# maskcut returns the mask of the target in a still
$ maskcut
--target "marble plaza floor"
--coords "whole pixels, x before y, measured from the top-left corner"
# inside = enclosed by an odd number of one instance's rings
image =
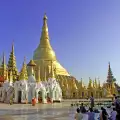
[[[65,102],[63,103],[46,104],[38,104],[35,106],[30,105],[32,104],[15,104],[11,105],[7,104],[2,104],[1,102],[0,107],[0,120],[74,120],[74,116],[76,108],[77,107],[72,107],[71,108],[70,103]],[[87,120],[87,116],[85,113],[83,120]],[[97,119],[99,115],[100,114],[96,114],[96,120],[97,120]]]

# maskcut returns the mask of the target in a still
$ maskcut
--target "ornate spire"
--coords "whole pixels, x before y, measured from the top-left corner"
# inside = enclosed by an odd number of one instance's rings
[[[98,88],[101,88],[100,80],[99,79]]]
[[[95,79],[94,83],[95,81],[95,86],[97,89],[98,86],[96,78]]]
[[[10,71],[12,71],[13,77],[13,81],[16,81],[18,77],[18,71],[16,65],[16,59],[14,53],[14,44],[12,42],[12,51],[11,51],[8,63],[8,74],[10,77]]]
[[[14,54],[14,42],[13,40],[12,47],[12,51]]]
[[[42,59],[44,59],[47,60],[45,59],[50,60],[56,60],[55,52],[53,50],[50,44],[49,36],[47,22],[47,18],[46,13],[43,18],[43,25],[41,34],[40,43],[37,49],[35,50],[33,58],[35,60]]]
[[[4,70],[6,70],[6,66],[5,55],[3,51],[3,56],[2,65],[1,65]]]
[[[28,80],[27,68],[26,61],[25,57],[24,56],[24,60],[22,68],[20,73],[19,80]]]
[[[46,47],[52,49],[49,41],[49,36],[47,22],[47,18],[46,13],[43,18],[43,24],[41,36],[40,41],[40,46],[42,47]]]
[[[84,87],[83,86],[83,82],[82,77],[80,83],[80,88]]]
[[[93,88],[95,88],[95,81],[93,79]]]
[[[7,66],[6,67],[5,55],[3,51],[3,56],[2,65],[1,65],[3,72],[3,76],[5,80],[6,78]]]
[[[108,71],[107,82],[111,83],[112,82],[114,78],[112,72],[110,65],[110,61],[108,64]]]
[[[89,81],[88,88],[92,88],[93,87],[91,78],[89,76]]]

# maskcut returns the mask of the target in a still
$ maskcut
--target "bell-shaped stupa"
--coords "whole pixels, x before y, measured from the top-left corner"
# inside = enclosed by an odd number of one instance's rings
[[[43,25],[41,34],[40,43],[37,48],[34,52],[33,59],[36,64],[36,66],[40,66],[40,72],[41,80],[45,81],[43,80],[48,79],[49,76],[51,72],[51,66],[53,69],[54,67],[53,72],[55,68],[56,72],[56,74],[59,75],[69,76],[68,72],[64,69],[66,68],[63,68],[59,62],[57,61],[55,53],[51,46],[49,36],[47,22],[47,18],[46,13],[43,18]]]

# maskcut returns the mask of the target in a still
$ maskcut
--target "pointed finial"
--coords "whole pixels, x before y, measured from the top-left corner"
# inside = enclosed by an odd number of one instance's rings
[[[22,68],[19,76],[19,80],[28,80],[27,67],[25,60],[26,60],[24,56],[24,60]]]
[[[44,15],[43,20],[47,20],[48,19],[46,15],[46,13],[44,13]]]
[[[3,51],[3,64],[5,64],[5,55]]]
[[[14,52],[14,40],[13,38],[12,47],[12,52]]]
[[[108,62],[109,67],[110,69],[110,62]]]
[[[26,63],[26,57],[24,55],[24,63]]]

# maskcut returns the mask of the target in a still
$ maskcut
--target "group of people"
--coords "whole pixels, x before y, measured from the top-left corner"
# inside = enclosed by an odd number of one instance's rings
[[[113,102],[114,106],[112,111],[110,115],[110,117],[108,114],[105,108],[101,107],[101,111],[98,119],[101,120],[120,120],[120,98],[119,100],[118,96],[114,95],[114,101]],[[83,119],[83,115],[85,112],[88,116],[88,120],[95,120],[95,115],[96,111],[94,110],[93,112],[94,102],[94,98],[92,95],[90,98],[90,106],[89,110],[86,110],[86,109],[83,104],[83,102],[80,107],[81,108],[77,108],[75,116],[75,120],[82,120]]]
[[[83,102],[80,107],[81,108],[77,108],[75,116],[75,120],[82,120],[83,118],[83,114],[86,113],[88,114],[88,120],[95,120],[95,114],[92,108],[88,108],[90,109],[88,110],[87,111],[83,105]]]

